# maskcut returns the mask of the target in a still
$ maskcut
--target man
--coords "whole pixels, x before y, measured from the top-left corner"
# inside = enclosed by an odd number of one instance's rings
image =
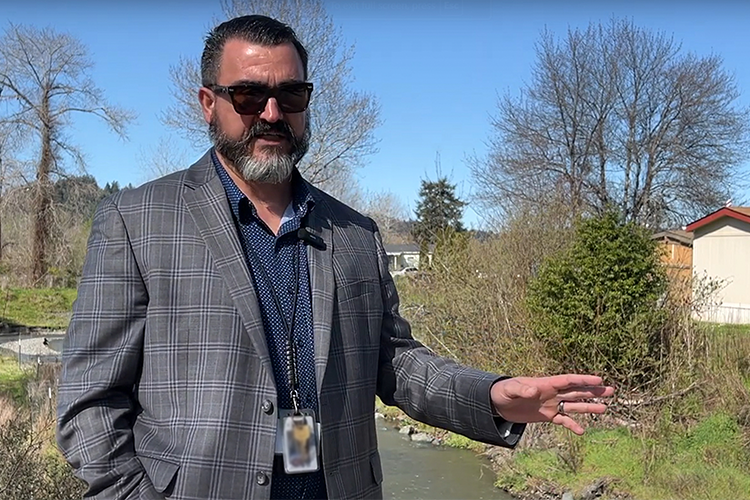
[[[294,167],[306,152],[310,133],[307,106],[314,86],[307,82],[307,53],[290,28],[264,16],[245,16],[225,22],[208,34],[202,60],[202,87],[197,94],[215,147],[188,169],[105,199],[96,211],[78,295],[64,349],[57,439],[68,460],[89,485],[88,496],[105,499],[155,499],[380,498],[382,477],[374,420],[375,396],[428,424],[450,429],[480,441],[511,447],[517,443],[526,422],[551,421],[581,434],[583,430],[568,413],[603,413],[605,406],[583,401],[613,394],[596,376],[568,375],[545,378],[508,378],[474,370],[436,356],[411,337],[409,326],[398,314],[398,300],[376,224],[305,182]]]

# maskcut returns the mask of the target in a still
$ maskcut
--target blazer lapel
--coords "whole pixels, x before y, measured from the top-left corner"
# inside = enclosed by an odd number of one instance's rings
[[[254,286],[243,253],[224,189],[213,165],[210,154],[206,155],[190,168],[185,179],[184,201],[217,267],[227,286],[231,297],[255,349],[268,373],[274,374],[267,345],[261,316]]]
[[[313,187],[308,185],[316,203],[309,214],[307,227],[324,240],[326,247],[323,251],[310,245],[306,246],[310,272],[313,318],[316,376],[317,389],[319,396],[326,369],[331,338],[334,292],[334,280],[332,262],[333,245],[332,234],[332,227],[325,202],[321,200],[317,190]]]

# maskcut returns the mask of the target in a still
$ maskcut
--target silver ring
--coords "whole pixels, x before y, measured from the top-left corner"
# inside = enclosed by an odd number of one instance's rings
[[[564,405],[565,401],[559,401],[557,407],[557,413],[561,415],[566,415],[566,413],[564,411]]]

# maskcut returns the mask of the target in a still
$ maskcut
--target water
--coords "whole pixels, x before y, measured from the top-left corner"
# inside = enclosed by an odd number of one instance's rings
[[[383,488],[385,499],[436,500],[514,500],[511,496],[494,487],[495,476],[488,462],[471,451],[446,447],[437,447],[430,444],[412,442],[379,420],[378,424],[378,439],[384,474]]]

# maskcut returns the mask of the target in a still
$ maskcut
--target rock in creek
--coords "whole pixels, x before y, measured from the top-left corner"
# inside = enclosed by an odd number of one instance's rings
[[[399,434],[406,435],[410,435],[414,433],[415,429],[411,426],[407,425],[408,426],[404,426],[399,429]]]
[[[416,433],[411,435],[411,440],[415,442],[431,443],[434,439],[429,435],[425,433]]]

